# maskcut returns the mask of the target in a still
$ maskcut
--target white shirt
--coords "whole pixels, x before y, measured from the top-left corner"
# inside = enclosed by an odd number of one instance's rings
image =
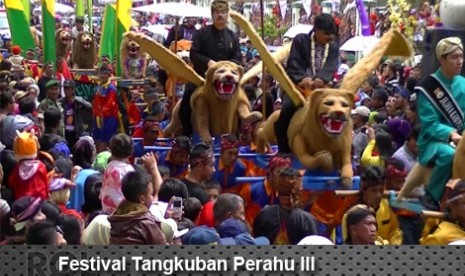
[[[348,65],[344,63],[340,65],[337,70],[337,75],[340,76],[346,74],[349,70],[350,69]]]
[[[71,36],[72,34],[73,39],[76,39],[80,31],[77,30],[76,26],[74,26],[71,31]],[[83,31],[89,31],[88,27],[85,25],[83,25]]]

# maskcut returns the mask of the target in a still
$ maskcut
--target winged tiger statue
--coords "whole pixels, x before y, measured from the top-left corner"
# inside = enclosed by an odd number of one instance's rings
[[[411,49],[404,37],[397,30],[391,30],[384,35],[371,53],[359,61],[346,75],[339,89],[324,88],[313,91],[307,98],[302,95],[286,74],[281,64],[276,63],[263,42],[251,25],[244,17],[236,12],[231,11],[230,16],[245,32],[260,55],[267,69],[279,83],[281,87],[299,109],[293,116],[287,133],[290,149],[307,169],[315,170],[322,169],[328,171],[336,168],[340,169],[342,184],[346,187],[352,185],[353,171],[351,161],[352,124],[350,115],[354,102],[355,94],[364,81],[378,65],[384,55],[411,57],[412,53]],[[279,111],[275,111],[257,131],[257,150],[264,151],[266,143],[276,142],[274,124],[279,116]]]
[[[141,49],[151,55],[158,63],[162,67],[169,72],[176,74],[186,80],[195,84],[197,88],[192,97],[190,103],[192,107],[193,113],[192,119],[195,133],[197,133],[204,142],[208,143],[212,141],[212,137],[217,137],[225,133],[239,134],[239,121],[248,122],[255,121],[263,116],[260,112],[251,112],[250,104],[241,86],[241,79],[244,74],[242,67],[230,61],[220,61],[214,66],[208,69],[205,79],[200,76],[179,57],[170,51],[161,44],[150,38],[142,34],[130,32],[124,36],[140,44]],[[168,133],[173,133],[181,124],[179,120],[179,101],[173,111],[171,123],[168,129]]]

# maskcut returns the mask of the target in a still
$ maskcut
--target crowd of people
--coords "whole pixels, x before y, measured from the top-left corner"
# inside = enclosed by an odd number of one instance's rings
[[[67,60],[43,64],[26,62],[38,58],[38,53],[30,50],[24,59],[19,48],[11,43],[0,65],[0,178],[1,188],[0,211],[0,243],[5,244],[38,244],[57,245],[70,244],[103,245],[114,244],[261,245],[314,244],[391,245],[411,244],[442,245],[465,240],[463,207],[465,203],[465,181],[450,180],[454,147],[460,143],[463,127],[464,79],[459,76],[463,61],[463,46],[459,38],[445,38],[438,43],[435,51],[441,66],[433,76],[424,76],[420,63],[405,67],[399,60],[384,59],[356,93],[350,121],[353,125],[352,146],[353,172],[361,179],[360,190],[342,196],[332,191],[302,191],[302,172],[296,168],[286,133],[292,118],[298,108],[270,75],[252,77],[244,87],[252,110],[262,112],[265,104],[265,119],[274,111],[282,110],[275,125],[277,145],[269,147],[270,159],[265,165],[240,156],[244,153],[255,153],[254,122],[242,123],[240,133],[225,133],[211,143],[197,142],[191,120],[191,97],[196,91],[195,84],[187,83],[183,89],[179,114],[183,132],[175,137],[165,137],[164,128],[170,119],[171,99],[165,96],[162,69],[155,70],[155,75],[139,90],[145,105],[127,113],[139,118],[128,128],[121,128],[121,89],[112,78],[114,65],[109,59],[99,67],[97,91],[91,100],[75,96],[76,81],[68,77]],[[331,14],[319,14],[313,19],[314,28],[310,33],[297,35],[293,40],[289,56],[283,64],[292,82],[302,90],[337,87],[352,65],[344,53],[339,51],[337,21]],[[229,6],[226,0],[215,0],[212,4],[212,25],[191,32],[189,20],[180,28],[184,39],[192,40],[190,57],[194,69],[201,77],[220,60],[230,60],[248,69],[261,60],[249,39],[241,39],[227,27]],[[407,175],[414,166],[432,166],[433,170],[427,188],[417,187],[407,197],[419,200],[427,210],[443,210],[446,216],[442,220],[426,219],[412,210],[391,207],[385,191],[398,191],[403,188]],[[331,212],[321,212],[324,204],[332,206]]]

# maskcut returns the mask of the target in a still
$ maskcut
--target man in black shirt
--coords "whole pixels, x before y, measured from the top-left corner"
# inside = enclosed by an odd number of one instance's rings
[[[194,145],[190,153],[189,161],[190,165],[190,172],[182,181],[186,184],[188,191],[190,197],[195,197],[200,200],[203,205],[209,201],[209,197],[206,193],[203,184],[206,181],[210,180],[212,176],[215,171],[215,165],[213,152],[212,148],[208,145],[204,143],[199,143]]]
[[[198,31],[194,37],[192,46],[190,52],[190,58],[196,73],[204,77],[207,69],[215,65],[217,61],[228,60],[240,64],[242,57],[238,38],[227,26],[229,7],[228,2],[224,0],[214,0],[211,6],[213,24],[206,27]],[[181,103],[179,114],[183,130],[183,135],[190,137],[193,131],[191,121],[191,113],[190,98],[196,88],[195,84],[187,83]]]
[[[314,30],[307,34],[299,34],[293,40],[289,57],[287,63],[286,71],[293,83],[297,85],[303,90],[311,90],[323,87],[331,81],[336,70],[339,64],[339,51],[337,43],[333,41],[336,34],[336,25],[331,15],[327,14],[320,14],[315,19]],[[275,133],[277,140],[280,153],[290,153],[287,135],[287,130],[293,115],[298,110],[287,94],[283,94],[283,106],[279,117],[274,126]]]

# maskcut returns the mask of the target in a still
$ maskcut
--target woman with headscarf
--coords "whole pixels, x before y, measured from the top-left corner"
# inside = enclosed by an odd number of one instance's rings
[[[92,137],[88,136],[83,136],[77,141],[73,148],[73,155],[72,159],[75,166],[75,170],[80,170],[77,174],[74,180],[76,187],[71,191],[71,195],[69,200],[68,207],[76,210],[81,212],[81,207],[84,202],[84,187],[86,180],[90,175],[99,173],[97,171],[92,169],[92,165],[95,159],[96,155],[96,149]]]

